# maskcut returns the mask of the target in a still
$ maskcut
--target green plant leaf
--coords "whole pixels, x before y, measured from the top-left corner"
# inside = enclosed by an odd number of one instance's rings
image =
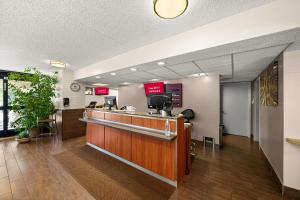
[[[56,72],[52,75],[47,75],[43,74],[35,68],[26,68],[23,73],[17,73],[13,72],[9,74],[8,78],[9,80],[9,86],[13,97],[11,99],[11,110],[16,113],[20,117],[11,124],[23,137],[25,135],[24,130],[27,130],[31,128],[36,128],[38,125],[38,119],[45,119],[49,117],[49,115],[53,113],[54,107],[52,100],[55,96],[55,89],[58,81]],[[29,83],[27,88],[21,84],[14,84],[15,82],[23,81]]]

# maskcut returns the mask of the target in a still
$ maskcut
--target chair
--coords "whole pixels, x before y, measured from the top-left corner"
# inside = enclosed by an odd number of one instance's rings
[[[44,123],[51,124],[50,129],[50,134],[51,136],[54,132],[53,131],[54,125],[55,127],[55,134],[58,134],[57,118],[57,115],[58,109],[55,109],[52,114],[51,114],[49,119],[38,120],[38,125],[41,129],[42,130],[40,135],[46,135],[43,132],[42,126],[39,125],[42,124],[46,124]]]
[[[195,114],[193,110],[191,109],[187,109],[183,111],[182,110],[181,115],[182,113],[185,119],[185,123],[190,123],[190,120],[195,118]]]
[[[181,114],[183,114],[185,121],[185,126],[189,126],[189,140],[191,140],[191,133],[193,125],[190,121],[191,120],[195,118],[195,114],[193,110],[191,109],[187,109],[181,112]],[[196,155],[196,143],[191,141],[189,141],[187,145],[188,146],[190,147],[190,151],[188,153],[193,157],[197,156]],[[189,172],[189,170],[186,171]]]

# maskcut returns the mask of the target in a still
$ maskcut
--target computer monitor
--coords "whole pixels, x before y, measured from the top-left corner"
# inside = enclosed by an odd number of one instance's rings
[[[151,109],[156,109],[158,115],[160,112],[160,110],[166,109],[168,111],[172,110],[170,109],[172,105],[172,99],[170,95],[168,94],[165,95],[149,95],[147,100],[148,102],[148,108]]]
[[[105,98],[105,105],[109,107],[109,109],[110,111],[112,107],[115,106],[117,110],[117,107],[116,96],[108,96],[106,97]]]

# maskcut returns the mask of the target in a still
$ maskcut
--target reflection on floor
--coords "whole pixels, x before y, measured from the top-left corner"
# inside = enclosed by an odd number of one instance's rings
[[[6,141],[0,142],[0,199],[35,199],[39,200],[46,199],[93,199],[97,198],[106,199],[146,199],[183,199],[207,200],[212,199],[237,199],[246,200],[250,199],[269,200],[281,199],[280,189],[271,175],[266,161],[259,151],[258,144],[250,142],[247,138],[236,136],[225,136],[224,141],[224,149],[213,151],[209,148],[204,149],[201,145],[197,149],[197,155],[192,165],[191,174],[184,179],[177,189],[173,189],[158,181],[154,180],[134,169],[130,169],[116,161],[102,156],[86,146],[84,137],[69,140],[62,142],[57,137],[40,139],[27,144],[18,145],[15,141]],[[117,195],[112,194],[114,187],[118,189]],[[99,189],[99,182],[103,185]],[[114,168],[109,167],[112,163]],[[88,183],[82,181],[90,181]]]

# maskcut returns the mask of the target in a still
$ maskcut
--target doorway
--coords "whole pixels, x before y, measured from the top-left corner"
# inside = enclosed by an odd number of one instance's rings
[[[252,96],[253,100],[252,98],[252,130],[253,140],[257,142],[259,142],[259,125],[260,127],[259,120],[259,108],[260,104],[259,93],[259,78],[257,78],[253,83]]]
[[[224,126],[224,133],[242,136],[250,137],[251,127],[251,86],[250,82],[242,82],[238,83],[225,83],[221,85],[221,105],[222,123]]]
[[[15,120],[16,116],[11,110],[10,101],[12,97],[12,96],[9,89],[8,80],[8,72],[5,72],[1,71],[0,74],[0,137],[7,137],[12,136],[16,134],[16,132],[11,125],[11,121],[12,122]]]

